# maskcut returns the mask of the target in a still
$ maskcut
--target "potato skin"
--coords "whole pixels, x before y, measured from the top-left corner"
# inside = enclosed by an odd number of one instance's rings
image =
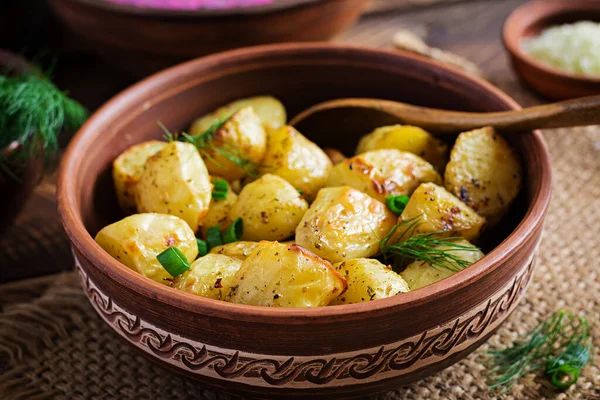
[[[243,261],[241,267],[234,277],[235,284],[232,288],[229,300],[235,303],[273,307],[314,307],[325,306],[347,289],[346,280],[325,260],[296,244],[284,244],[276,242],[261,241],[249,257]]]
[[[336,149],[332,148],[324,148],[323,150],[327,155],[331,161],[333,165],[336,165],[346,160],[347,158],[343,153]]]
[[[211,254],[218,254],[223,255],[243,261],[252,253],[257,246],[258,242],[252,241],[239,241],[230,243],[212,248],[210,251]]]
[[[131,214],[136,212],[136,205],[135,194],[137,186],[143,172],[147,160],[152,156],[165,147],[168,143],[154,140],[137,144],[130,147],[118,156],[113,162],[112,176],[118,201],[121,209],[127,214]]]
[[[434,137],[429,133],[421,128],[415,126],[405,125],[393,125],[378,128],[361,139],[356,150],[356,154],[360,154],[369,151],[380,149],[395,149],[412,153],[421,157],[433,165],[437,171],[443,171],[446,161],[448,148],[444,143]]]
[[[334,265],[334,268],[348,281],[348,288],[345,293],[339,296],[332,301],[330,305],[352,304],[390,297],[410,291],[409,287],[402,277],[395,272],[390,267],[383,264],[375,259],[361,258],[341,262]]]
[[[485,218],[480,216],[473,210],[441,186],[431,183],[423,183],[415,190],[400,217],[398,221],[406,221],[411,219],[420,217],[420,223],[414,233],[428,233],[445,231],[448,236],[461,236],[470,241],[478,238],[485,222]]]
[[[191,143],[171,142],[156,154],[148,159],[136,192],[136,202],[139,213],[152,212],[175,215],[186,221],[195,233],[208,211],[212,195],[212,187],[206,167],[199,155],[197,149]]]
[[[208,211],[202,222],[200,229],[202,236],[206,239],[207,229],[210,227],[218,225],[223,230],[233,223],[229,216],[231,210],[233,206],[237,201],[238,196],[233,192],[231,184],[228,183],[228,191],[226,199],[217,199],[211,198],[211,200]],[[211,176],[210,179],[212,183],[217,180],[223,180],[219,177]]]
[[[239,269],[241,265],[241,261],[224,255],[216,254],[207,254],[193,262],[190,269],[178,277],[173,280],[173,287],[179,290],[200,296],[220,300],[225,300],[231,289],[234,279],[235,274]]]
[[[284,125],[287,119],[286,115],[286,111],[282,103],[277,99],[271,96],[256,96],[237,100],[223,106],[213,112],[195,120],[190,129],[190,134],[194,135],[203,133],[215,122],[246,107],[251,107],[256,114],[260,117],[262,124],[266,127],[276,129]]]
[[[451,152],[450,159],[445,172],[445,187],[479,214],[486,217],[489,222],[497,222],[507,210],[520,191],[522,183],[522,172],[520,162],[517,155],[504,138],[497,134],[491,126],[479,129],[464,132],[459,135]]]
[[[291,183],[296,189],[301,190],[305,199],[310,202],[314,199],[318,191],[325,185],[332,166],[332,162],[322,149],[306,138],[291,126],[285,126],[277,130],[269,132],[267,152],[262,162],[263,166],[262,172],[277,175]]]
[[[433,182],[441,185],[441,178],[432,165],[414,154],[393,149],[384,149],[366,152],[348,159],[334,166],[328,178],[327,187],[349,186],[361,191],[384,203],[388,195],[410,195],[422,182]]]
[[[400,273],[412,291],[434,283],[450,276],[457,272],[450,269],[435,267],[427,262],[417,260],[408,265],[403,272]],[[448,246],[436,246],[435,248],[444,250],[466,261],[473,263],[485,256],[479,249],[466,240],[458,240],[453,243],[460,245],[472,247],[472,251],[459,250]]]
[[[108,253],[127,267],[159,283],[168,284],[171,277],[155,257],[169,247],[174,246],[181,250],[190,263],[197,257],[198,250],[194,233],[185,221],[175,216],[162,214],[147,213],[132,215],[105,227],[99,231],[95,238],[96,242]]]
[[[239,179],[243,177],[247,174],[247,170],[235,164],[224,156],[217,153],[214,148],[219,148],[222,150],[226,147],[233,147],[235,153],[245,159],[255,163],[260,163],[264,156],[266,151],[266,146],[267,136],[259,117],[250,106],[241,109],[231,116],[218,130],[213,133],[211,143],[211,147],[203,149],[207,154],[201,154],[211,175],[221,176],[229,181]],[[232,150],[227,150],[230,154]]]
[[[379,242],[396,223],[396,217],[384,204],[357,190],[349,187],[336,187],[334,188],[324,188],[319,191],[317,197],[296,228],[296,242],[300,245],[320,256],[332,262],[337,262],[357,258],[374,256],[379,250]]]
[[[238,200],[231,210],[230,217],[232,221],[238,218],[243,218],[244,229],[242,240],[256,241],[261,240],[283,240],[293,235],[297,225],[308,208],[308,204],[295,188],[281,177],[269,173],[244,187],[238,196]]]

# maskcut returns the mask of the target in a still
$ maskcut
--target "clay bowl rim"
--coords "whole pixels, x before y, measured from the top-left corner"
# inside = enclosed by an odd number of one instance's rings
[[[412,59],[415,63],[447,71],[484,89],[512,109],[520,109],[519,103],[488,82],[432,60],[406,52],[336,44],[318,43],[288,43],[249,47],[208,56],[183,63],[155,74],[145,79],[116,95],[92,115],[71,141],[63,157],[58,176],[57,200],[60,218],[73,246],[91,262],[93,268],[99,269],[101,273],[126,288],[165,304],[204,315],[213,315],[232,320],[256,321],[260,320],[275,324],[294,324],[310,322],[329,321],[333,318],[340,320],[354,319],[358,315],[363,315],[410,309],[414,305],[428,302],[440,296],[455,292],[469,285],[502,266],[510,254],[522,246],[525,238],[531,236],[543,222],[550,202],[551,188],[551,170],[549,154],[541,132],[536,130],[529,133],[535,144],[533,148],[540,156],[539,163],[532,168],[538,168],[540,183],[522,220],[509,236],[483,258],[468,268],[434,284],[402,295],[359,304],[342,305],[312,308],[274,308],[231,303],[197,296],[168,288],[143,276],[119,263],[99,246],[84,226],[77,203],[78,192],[70,172],[84,156],[86,149],[100,130],[101,126],[107,123],[116,110],[142,99],[149,90],[179,76],[186,76],[201,65],[220,65],[229,59],[242,63],[271,54],[299,54],[318,51],[325,53],[340,52],[350,57],[357,53],[366,54],[375,59],[382,56]]]
[[[276,0],[271,3],[258,5],[219,9],[201,8],[193,10],[140,7],[128,4],[115,3],[105,0],[72,0],[87,6],[102,10],[141,17],[162,17],[185,18],[221,17],[238,16],[247,16],[265,14],[283,11],[303,6],[315,5],[329,0]]]
[[[588,10],[597,12],[600,16],[600,1],[586,0],[534,0],[526,3],[518,7],[509,14],[503,26],[503,40],[505,47],[511,55],[532,68],[541,71],[557,80],[568,80],[582,84],[590,83],[595,84],[600,84],[600,76],[589,76],[579,75],[548,66],[544,64],[522,51],[520,42],[524,37],[522,33],[526,28],[546,18],[576,11]],[[543,27],[548,27],[553,25],[548,24]],[[522,22],[524,18],[527,22]]]

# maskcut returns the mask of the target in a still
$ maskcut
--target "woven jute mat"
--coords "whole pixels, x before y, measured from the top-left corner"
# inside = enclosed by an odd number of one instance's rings
[[[485,379],[489,372],[484,366],[485,352],[491,348],[503,348],[555,310],[562,308],[585,314],[594,322],[595,360],[600,360],[600,326],[598,322],[600,307],[600,127],[545,131],[552,156],[554,175],[554,188],[551,208],[547,218],[536,271],[524,301],[489,342],[464,360],[442,372],[416,383],[379,397],[383,399],[600,399],[600,369],[594,365],[586,367],[577,384],[564,393],[553,393],[544,379],[527,376],[507,394],[490,393]],[[221,399],[229,396],[204,388],[194,381],[185,379],[152,364],[133,350],[97,316],[85,297],[74,273],[65,273],[48,284],[32,285],[28,300],[21,291],[0,290],[0,300],[5,305],[0,317],[0,399]]]

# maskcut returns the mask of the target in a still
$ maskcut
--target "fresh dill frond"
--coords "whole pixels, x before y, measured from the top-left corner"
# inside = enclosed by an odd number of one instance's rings
[[[592,341],[590,335],[591,330],[586,319],[572,314],[564,310],[559,310],[537,325],[533,330],[517,341],[507,349],[489,352],[489,363],[492,370],[490,377],[490,387],[505,391],[509,390],[520,378],[529,373],[545,368],[545,373],[550,379],[552,385],[559,389],[565,389],[574,383],[578,379],[580,371],[590,360],[592,352]]]
[[[393,227],[380,242],[380,251],[384,258],[387,264],[388,258],[392,256],[395,260],[395,264],[404,265],[408,262],[416,260],[426,262],[434,268],[446,269],[456,272],[462,270],[471,265],[471,261],[465,259],[459,254],[462,252],[476,252],[480,251],[478,247],[456,243],[465,239],[457,236],[449,237],[445,236],[446,232],[417,233],[416,231],[420,223],[421,216],[417,216],[400,222]],[[404,229],[398,237],[402,240],[396,243],[390,243],[395,236],[399,229]]]

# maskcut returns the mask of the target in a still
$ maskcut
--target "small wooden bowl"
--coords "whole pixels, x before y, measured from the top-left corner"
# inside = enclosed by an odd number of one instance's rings
[[[585,20],[600,22],[600,2],[589,0],[555,0],[551,1],[532,1],[525,4],[515,10],[510,14],[503,27],[503,35],[504,43],[510,55],[513,67],[517,73],[532,89],[550,99],[555,100],[561,100],[591,95],[600,94],[600,77],[586,77],[565,72],[545,65],[534,59],[522,50],[521,43],[523,39],[538,35],[548,26],[570,23]]]
[[[103,0],[48,0],[59,18],[74,32],[83,38],[108,62],[136,77],[141,77],[186,60],[220,51],[255,45],[282,42],[294,42],[327,40],[357,21],[368,0],[278,0],[270,4],[232,9],[201,9],[196,11],[143,8],[113,3]]]
[[[521,153],[526,177],[522,195],[510,212],[505,232],[497,231],[484,258],[468,268],[438,283],[395,297],[359,304],[306,309],[272,308],[234,304],[191,295],[160,285],[125,267],[100,248],[92,238],[100,228],[121,218],[111,178],[111,162],[130,145],[161,136],[158,120],[174,131],[187,128],[193,119],[233,99],[268,93],[282,99],[291,116],[318,102],[341,97],[375,97],[440,108],[477,111],[517,110],[519,104],[489,83],[418,56],[400,52],[323,44],[283,44],[236,50],[188,62],[152,76],[115,97],[94,114],[73,139],[64,156],[59,177],[58,200],[61,218],[70,239],[84,289],[98,313],[115,331],[153,361],[222,390],[249,397],[358,397],[389,390],[432,374],[460,360],[483,343],[520,302],[531,276],[551,190],[551,171],[548,153],[540,131],[508,137]],[[323,147],[335,147],[349,154],[365,131],[360,127],[311,138]]]

